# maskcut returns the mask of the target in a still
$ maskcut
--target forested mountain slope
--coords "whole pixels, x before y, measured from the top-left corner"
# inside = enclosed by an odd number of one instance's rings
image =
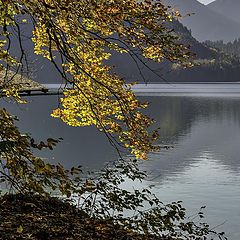
[[[191,31],[184,27],[179,21],[175,20],[170,24],[168,24],[169,29],[174,29],[173,34],[177,34],[179,37],[179,42],[190,46],[191,51],[196,54],[193,61],[196,65],[189,69],[183,69],[172,63],[166,62],[159,64],[141,59],[145,64],[138,60],[126,55],[114,55],[111,60],[112,65],[116,66],[115,71],[129,81],[137,81],[141,82],[145,81],[150,82],[200,82],[223,81],[240,81],[239,71],[240,73],[240,63],[237,57],[231,56],[220,51],[213,47],[207,45],[198,41],[191,35]]]
[[[193,37],[200,41],[210,40],[214,41],[218,40],[231,41],[236,38],[240,37],[240,24],[231,19],[227,13],[225,16],[219,13],[214,11],[209,7],[202,4],[196,0],[164,0],[165,3],[179,10],[182,15],[185,16],[186,14],[193,13],[189,18],[189,16],[183,17],[180,21],[186,26],[191,29]],[[235,9],[239,10],[239,7]]]
[[[172,81],[183,82],[207,82],[226,81],[224,82],[233,81],[240,81],[240,75],[239,77],[240,68],[240,64],[239,57],[234,55],[229,52],[225,52],[218,48],[213,45],[208,44],[199,42],[192,36],[190,31],[180,23],[177,21],[173,21],[172,27],[179,36],[181,40],[179,41],[191,46],[190,50],[196,54],[194,61],[196,65],[189,69],[173,69],[168,73],[165,74],[166,78]]]

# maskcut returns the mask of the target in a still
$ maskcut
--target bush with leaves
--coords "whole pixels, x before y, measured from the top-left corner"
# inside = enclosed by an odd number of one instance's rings
[[[65,170],[61,164],[55,165],[46,162],[33,154],[33,149],[36,148],[40,149],[45,148],[52,149],[60,140],[48,139],[47,143],[41,142],[37,145],[31,137],[25,134],[21,134],[13,121],[18,119],[11,116],[5,109],[0,109],[0,165],[1,166],[0,173],[0,178],[1,182],[6,184],[7,189],[23,193],[27,193],[31,192],[45,195],[49,195],[49,191],[57,189],[63,194],[70,196],[71,184],[71,179],[69,176],[74,173],[78,173],[81,169],[77,168],[72,168],[71,171]]]
[[[45,148],[52,149],[59,140],[48,139],[47,143],[41,142],[37,145],[30,136],[21,134],[18,129],[14,124],[14,118],[7,113],[5,109],[0,110],[0,160],[1,166],[0,177],[1,181],[6,183],[8,190],[17,193],[37,195],[51,197],[51,192],[53,191],[61,196],[77,200],[77,207],[88,216],[92,219],[108,221],[119,226],[126,231],[129,239],[135,239],[136,234],[140,234],[145,239],[205,239],[212,234],[222,240],[224,235],[212,231],[208,225],[200,222],[196,224],[195,222],[187,218],[186,213],[180,202],[174,202],[166,205],[159,200],[148,188],[128,190],[123,187],[122,183],[138,181],[142,182],[147,174],[139,169],[137,160],[131,160],[131,157],[125,159],[121,159],[114,163],[110,164],[101,171],[90,176],[86,177],[79,168],[73,168],[70,170],[66,170],[60,165],[54,165],[44,162],[40,157],[35,157],[32,150],[36,148],[40,149]],[[197,215],[200,220],[203,216],[201,210]]]
[[[129,159],[123,159],[111,164],[98,173],[94,173],[93,177],[86,180],[81,184],[76,186],[75,196],[78,203],[78,207],[85,211],[90,216],[97,219],[107,219],[121,226],[129,232],[129,236],[136,233],[143,233],[144,239],[184,239],[188,240],[193,239],[226,239],[223,233],[218,233],[212,230],[207,223],[202,222],[204,216],[202,211],[204,207],[191,218],[187,217],[186,210],[182,205],[181,201],[165,204],[159,200],[159,198],[148,189],[150,188],[134,189],[130,190],[123,187],[123,183],[133,184],[137,181],[141,182],[146,180],[146,173],[140,170],[138,161]],[[76,179],[78,183],[79,179]]]

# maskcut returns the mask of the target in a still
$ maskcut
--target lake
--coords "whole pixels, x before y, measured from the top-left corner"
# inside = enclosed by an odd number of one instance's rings
[[[140,165],[148,173],[148,179],[143,182],[144,186],[155,185],[153,189],[163,202],[183,200],[190,214],[197,212],[200,207],[206,205],[206,220],[213,226],[222,225],[217,230],[226,231],[229,239],[240,240],[239,224],[240,220],[240,142],[240,94],[234,90],[234,94],[227,91],[205,92],[203,88],[200,92],[189,91],[187,95],[185,91],[167,92],[163,93],[155,91],[154,95],[141,91],[141,99],[151,103],[147,113],[157,120],[155,126],[160,126],[160,133],[161,137],[158,144],[169,145],[174,147],[168,150],[163,149],[158,153],[150,154],[149,160]],[[109,161],[116,158],[116,153],[105,138],[94,127],[80,128],[75,128],[67,126],[60,121],[50,117],[51,109],[57,107],[58,97],[54,96],[36,97],[29,98],[29,105],[17,105],[2,101],[0,107],[5,107],[12,113],[17,115],[20,120],[18,124],[22,131],[31,133],[36,140],[41,140],[49,137],[56,138],[61,137],[65,139],[51,152],[45,150],[38,153],[53,163],[60,162],[67,167],[80,164],[90,169],[98,169],[102,167]]]

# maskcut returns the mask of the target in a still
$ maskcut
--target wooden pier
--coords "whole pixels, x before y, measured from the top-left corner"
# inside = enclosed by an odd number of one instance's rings
[[[55,87],[51,84],[46,85],[42,84],[39,83],[26,77],[22,76],[19,74],[14,75],[14,73],[9,71],[7,79],[6,77],[5,79],[5,71],[1,71],[0,74],[0,94],[1,96],[5,96],[5,94],[1,89],[8,89],[8,87],[16,86],[17,89],[19,89],[18,92],[20,96],[31,96],[52,95],[62,95],[63,93],[64,88],[63,86],[62,88],[60,84],[55,84]]]
[[[217,96],[223,95],[240,96],[240,82],[212,82],[182,83],[177,83],[171,82],[169,83],[147,83],[149,84],[141,83],[137,84],[132,87],[133,92],[137,95],[142,96],[179,96],[177,95],[184,96]],[[1,89],[7,89],[7,86],[11,87],[15,85],[18,87],[20,96],[35,96],[58,95],[63,95],[64,89],[71,89],[73,85],[59,84],[41,84],[35,81],[17,74],[11,80],[11,73],[13,77],[13,73],[10,72],[8,76],[9,82],[7,82],[4,78],[3,72],[0,72],[0,97],[4,96],[4,92],[1,92]]]

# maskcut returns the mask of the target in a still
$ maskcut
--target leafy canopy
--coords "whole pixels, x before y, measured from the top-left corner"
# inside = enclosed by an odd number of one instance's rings
[[[65,91],[59,108],[53,111],[53,116],[60,118],[69,125],[76,126],[96,125],[99,130],[104,132],[115,147],[120,144],[131,149],[132,154],[139,158],[146,158],[146,154],[155,148],[152,144],[158,133],[148,133],[147,128],[153,121],[139,111],[147,105],[139,102],[131,90],[131,86],[115,74],[108,64],[112,52],[128,54],[136,60],[145,64],[140,56],[160,62],[165,59],[175,62],[185,62],[189,55],[188,48],[176,43],[177,39],[165,25],[175,14],[163,5],[161,1],[140,0],[8,0],[0,0],[0,48],[1,70],[6,73],[0,81],[0,90],[8,96],[14,96],[19,100],[18,92],[19,86],[13,83],[17,73],[23,73],[29,68],[25,49],[23,44],[24,36],[22,31],[26,23],[33,26],[32,38],[35,53],[43,56],[51,61],[67,83],[72,83],[73,87]],[[52,165],[33,155],[32,148],[52,148],[59,140],[48,139],[46,143],[41,142],[37,144],[29,136],[21,134],[14,123],[14,119],[3,108],[0,112],[0,181],[10,185],[10,189],[23,193],[37,193],[41,195],[49,195],[49,191],[57,190],[68,197],[73,194],[78,197],[82,208],[90,217],[110,220],[127,230],[130,236],[139,232],[144,233],[147,240],[151,237],[170,239],[206,239],[209,234],[213,232],[208,225],[195,223],[186,219],[185,210],[179,202],[164,206],[148,189],[130,191],[120,188],[121,183],[127,178],[131,180],[143,180],[145,175],[137,168],[136,161],[130,162],[121,162],[113,168],[106,168],[95,181],[78,177],[81,172],[81,168],[73,168],[69,171],[64,169],[61,165]],[[21,52],[19,58],[11,54],[12,42],[17,38]],[[122,214],[127,210],[132,210],[134,216],[126,217]],[[21,225],[17,230],[17,234],[26,234]],[[148,211],[141,209],[145,204],[152,208]],[[202,211],[197,216],[202,217]]]
[[[23,71],[27,64],[26,53],[22,43],[24,37],[22,31],[26,24],[33,25],[32,39],[35,53],[49,59],[54,65],[66,82],[72,83],[73,88],[64,90],[64,96],[60,101],[60,106],[52,112],[52,116],[60,119],[71,126],[85,126],[94,125],[108,136],[109,140],[116,148],[123,147],[130,148],[132,154],[139,158],[145,159],[148,152],[156,149],[152,143],[159,135],[155,132],[151,133],[147,130],[152,120],[140,112],[140,108],[145,108],[147,104],[139,102],[131,90],[131,84],[126,84],[124,80],[115,74],[113,69],[108,65],[112,53],[128,54],[135,60],[145,64],[140,56],[159,62],[165,59],[174,62],[185,62],[189,55],[188,48],[176,42],[177,37],[166,27],[166,23],[180,13],[175,13],[158,0],[146,0],[142,1],[134,0],[40,0],[1,0],[0,5],[0,24],[1,28],[0,55],[2,62],[2,69],[11,69],[17,72]],[[22,56],[18,58],[10,55],[12,36],[17,34]],[[17,86],[11,87],[11,80],[6,75],[0,87],[8,93],[17,96]]]

